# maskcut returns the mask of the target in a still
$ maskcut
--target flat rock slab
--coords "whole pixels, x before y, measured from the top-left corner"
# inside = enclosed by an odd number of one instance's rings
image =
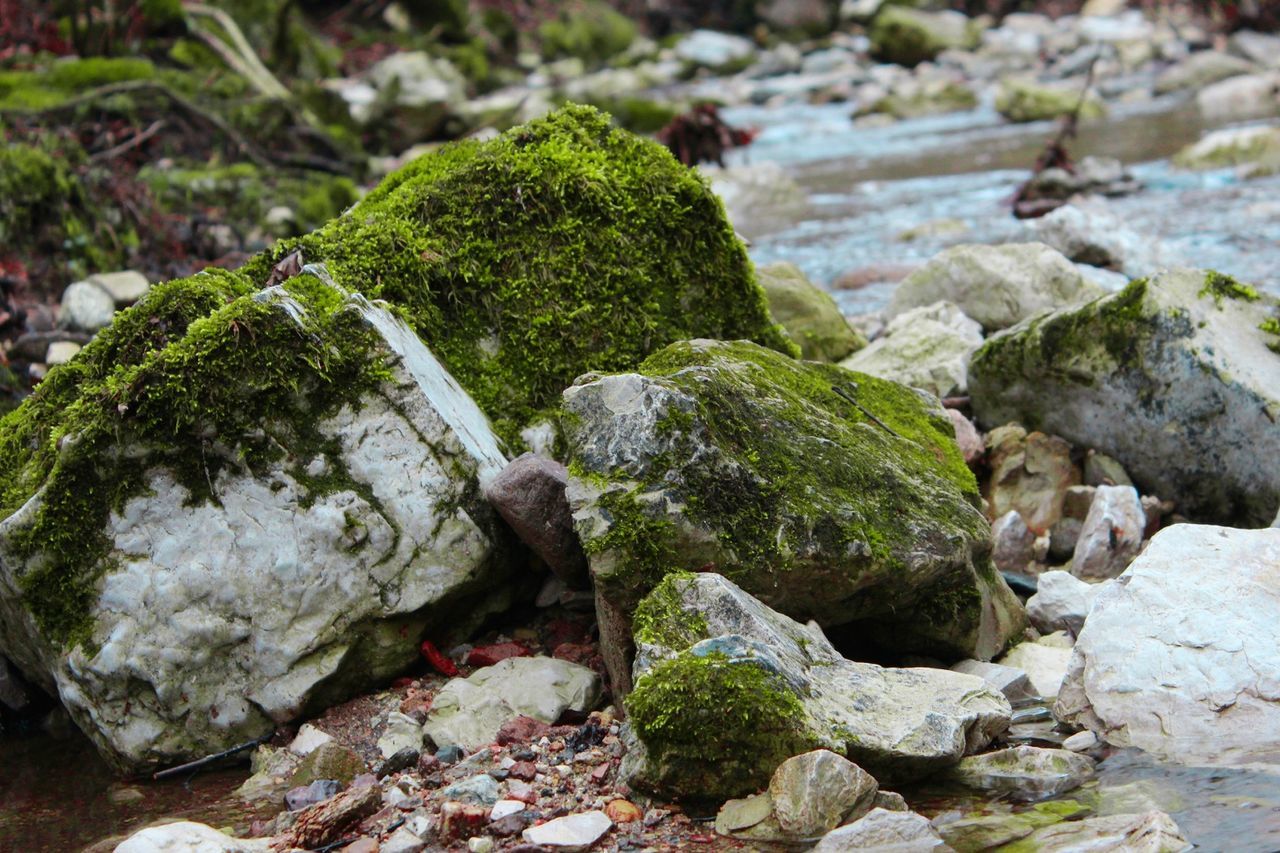
[[[1031,802],[1050,798],[1078,787],[1094,774],[1094,761],[1089,757],[1069,751],[1028,746],[1017,746],[1002,750],[966,757],[947,772],[946,778],[970,788],[1022,802]]]
[[[910,811],[892,811],[877,807],[857,821],[833,830],[823,837],[813,849],[814,853],[846,853],[850,851],[883,851],[887,853],[926,853],[950,850],[927,817]]]
[[[612,820],[602,811],[589,811],[554,819],[543,824],[525,829],[522,836],[526,842],[570,853],[581,850],[587,850],[603,838],[613,826]]]

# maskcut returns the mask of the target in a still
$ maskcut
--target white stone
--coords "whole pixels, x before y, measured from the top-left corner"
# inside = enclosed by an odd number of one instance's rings
[[[565,851],[586,850],[599,841],[613,826],[612,820],[602,811],[595,810],[564,816],[524,830],[523,838],[526,842]]]
[[[892,811],[877,807],[855,822],[838,828],[825,835],[813,849],[813,853],[848,853],[852,851],[875,851],[879,853],[925,853],[949,850],[928,819],[917,813],[906,811]]]
[[[1068,259],[1041,242],[992,246],[967,244],[946,249],[902,281],[895,291],[887,312],[892,318],[912,308],[943,300],[951,301],[988,331],[1005,328],[1042,311],[1085,301],[1100,295],[1101,290],[1085,281]]]
[[[1062,744],[1063,748],[1075,752],[1086,752],[1098,746],[1101,742],[1095,733],[1089,730],[1085,730],[1074,734],[1066,738]]]
[[[332,736],[309,723],[300,726],[297,734],[288,747],[290,751],[299,756],[306,756],[320,746],[333,740]]]
[[[1146,519],[1137,490],[1131,486],[1098,486],[1095,492],[1092,504],[1080,532],[1073,556],[1071,573],[1080,578],[1098,580],[1118,577],[1141,548]]]
[[[1029,228],[1036,238],[1074,261],[1119,271],[1129,278],[1148,276],[1160,269],[1178,265],[1181,261],[1171,250],[1149,235],[1139,234],[1131,228],[1102,199],[1079,199],[1058,208],[1047,215],[1030,221]]]
[[[889,321],[883,336],[841,362],[841,366],[929,391],[940,398],[967,393],[968,363],[971,355],[982,343],[981,325],[964,315],[958,306],[946,301],[905,311]]]
[[[491,809],[489,817],[491,821],[496,821],[508,816],[521,812],[527,807],[524,801],[505,799],[496,802]]]
[[[1108,587],[1109,582],[1094,584],[1083,581],[1067,571],[1053,570],[1041,574],[1037,580],[1037,592],[1027,601],[1027,612],[1032,625],[1043,633],[1067,631],[1073,635],[1078,635],[1099,593]]]
[[[143,829],[133,834],[114,848],[114,853],[267,853],[272,850],[271,839],[236,839],[206,825],[189,821],[182,821]]]
[[[81,344],[72,341],[53,341],[49,346],[44,361],[51,366],[68,363],[82,348]]]
[[[456,744],[472,750],[492,742],[502,724],[520,715],[527,715],[548,723],[554,722],[567,709],[589,711],[598,699],[601,687],[599,677],[586,667],[552,658],[539,656],[510,658],[479,670],[467,678],[456,678],[447,683],[436,696],[423,729],[439,746]]]
[[[72,283],[63,292],[58,314],[60,326],[73,330],[95,332],[110,324],[116,309],[116,305],[110,294],[95,283],[86,280]]]
[[[404,51],[394,53],[379,61],[368,70],[367,77],[377,90],[384,91],[396,84],[396,104],[417,107],[440,103],[451,104],[464,100],[466,95],[466,79],[448,60],[434,57],[423,51]]]
[[[708,68],[714,70],[725,70],[737,66],[745,65],[756,54],[756,48],[750,40],[743,37],[710,30],[695,30],[682,38],[675,48],[676,56],[682,61],[698,67]]]
[[[953,671],[979,677],[998,690],[1012,703],[1035,698],[1037,695],[1026,672],[1015,667],[970,659],[958,662],[949,668]]]
[[[1201,115],[1212,121],[1238,120],[1273,115],[1278,111],[1277,101],[1280,96],[1280,73],[1269,72],[1233,77],[1205,87],[1197,95],[1196,102]]]
[[[382,840],[379,845],[379,853],[421,853],[427,849],[425,842],[405,826],[397,828],[388,838]]]
[[[1049,749],[1025,745],[1020,745],[993,752],[966,757],[944,775],[946,779],[988,794],[999,795],[1014,801],[1031,802],[1047,799],[1077,788],[1094,774],[1094,761],[1087,756],[1061,749]]]
[[[1052,698],[1058,695],[1073,652],[1068,642],[1065,646],[1053,636],[1035,641],[1022,642],[1012,648],[998,662],[1003,665],[1018,668],[1026,672],[1036,693],[1045,698]]]
[[[1226,765],[1276,761],[1276,732],[1280,730],[1280,544],[1280,529],[1250,530],[1183,524],[1163,529],[1117,582],[1099,595],[1081,633],[1054,713],[1060,719],[1089,728],[1114,746],[1135,746],[1161,759],[1187,764]]]
[[[848,819],[859,817],[872,807],[878,787],[876,780],[868,773],[849,760],[829,750],[821,749],[791,757],[782,763],[773,774],[768,791],[773,804],[774,815],[783,832],[802,838],[818,835],[829,831]]]
[[[423,732],[421,724],[403,713],[393,711],[388,714],[384,731],[376,744],[383,758],[388,758],[405,749],[423,750]]]
[[[142,298],[150,288],[150,281],[140,272],[132,270],[125,270],[111,273],[100,273],[89,276],[88,281],[98,286],[110,295],[117,306],[122,307],[132,304]]]
[[[1038,830],[1020,841],[1019,846],[1042,853],[1079,853],[1083,851],[1131,851],[1145,853],[1179,853],[1192,847],[1173,819],[1163,812],[1153,811],[1143,814],[1124,814],[1062,822]]]

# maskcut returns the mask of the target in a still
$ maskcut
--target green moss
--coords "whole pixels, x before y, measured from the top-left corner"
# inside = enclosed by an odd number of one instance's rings
[[[50,85],[68,92],[74,92],[125,81],[149,79],[155,76],[156,70],[149,60],[137,58],[90,57],[59,61],[51,65],[45,76]]]
[[[610,114],[621,127],[637,133],[654,133],[669,124],[681,111],[671,104],[640,97],[627,96],[594,101],[593,105]]]
[[[563,5],[556,16],[539,25],[537,33],[544,59],[553,59],[564,56],[578,57],[589,63],[601,62],[625,50],[636,39],[637,27],[630,19],[599,0],[574,0]]]
[[[309,262],[324,261],[340,280],[398,306],[421,336],[489,415],[506,441],[518,446],[520,428],[557,404],[562,390],[583,372],[629,369],[668,342],[689,337],[750,338],[790,354],[795,350],[771,321],[751,265],[720,204],[697,173],[679,165],[663,147],[610,126],[608,117],[589,107],[571,106],[484,143],[458,143],[416,160],[390,176],[347,214],[311,235],[281,245],[244,268],[255,281],[264,282],[274,261],[297,248]]]
[[[281,310],[252,297],[252,285],[239,273],[211,271],[157,286],[66,365],[54,369],[23,406],[0,421],[0,482],[4,482],[0,516],[9,516],[42,488],[39,510],[9,531],[6,551],[22,566],[17,583],[38,626],[51,641],[69,645],[88,642],[98,579],[113,568],[106,531],[109,514],[143,491],[148,473],[138,460],[143,449],[150,467],[167,469],[188,490],[192,503],[219,500],[214,488],[220,470],[252,469],[289,451],[304,465],[320,448],[315,423],[389,376],[373,332],[352,312],[336,310],[334,300],[307,299],[305,283],[294,288],[307,310],[301,327]]]
[[[1106,105],[1093,94],[1086,96],[1081,106],[1081,91],[1070,87],[1045,85],[1032,80],[1008,79],[1002,83],[996,99],[996,110],[1011,121],[1018,122],[1049,121],[1071,114],[1079,108],[1080,118],[1085,120],[1100,119],[1106,116]]]
[[[1280,338],[1280,318],[1273,317],[1265,320],[1259,325],[1259,329],[1265,333]],[[1268,348],[1280,355],[1280,340],[1268,342]]]
[[[646,747],[656,776],[678,778],[699,799],[722,800],[764,787],[780,762],[816,747],[816,740],[806,727],[806,714],[799,700],[779,676],[750,661],[731,661],[719,653],[701,657],[685,652],[675,658],[658,664],[641,678],[625,702],[635,732]]]
[[[1258,301],[1261,297],[1257,290],[1253,286],[1242,283],[1230,276],[1214,271],[1207,271],[1203,287],[1199,292],[1198,297],[1211,297],[1220,309],[1224,299],[1241,300],[1252,302]]]
[[[706,619],[701,613],[684,608],[678,585],[695,577],[694,573],[678,571],[667,575],[639,605],[633,615],[633,636],[636,642],[656,645],[673,649],[684,649],[709,636]]]

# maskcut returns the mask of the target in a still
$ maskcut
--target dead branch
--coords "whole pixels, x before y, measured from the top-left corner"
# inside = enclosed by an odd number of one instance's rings
[[[159,119],[146,128],[124,142],[109,149],[92,154],[89,158],[89,162],[99,162],[113,159],[138,147],[154,136],[168,124],[165,119]]]

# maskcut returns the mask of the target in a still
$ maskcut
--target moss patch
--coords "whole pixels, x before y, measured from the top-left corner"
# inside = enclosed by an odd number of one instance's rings
[[[678,571],[667,575],[640,604],[633,615],[633,636],[636,642],[657,645],[668,648],[684,649],[709,636],[706,618],[701,614],[683,607],[678,585],[694,577],[693,573]]]
[[[1237,299],[1252,302],[1258,301],[1261,297],[1258,291],[1253,286],[1239,282],[1233,277],[1214,271],[1207,271],[1204,284],[1198,295],[1202,298],[1211,297],[1220,309],[1224,299]]]
[[[244,268],[252,280],[264,282],[274,261],[299,248],[308,262],[324,261],[340,281],[399,306],[419,334],[494,421],[500,435],[518,446],[518,429],[557,403],[561,390],[582,372],[629,369],[669,342],[689,337],[748,338],[790,354],[796,351],[772,322],[746,252],[725,218],[721,204],[698,174],[682,166],[661,146],[612,127],[607,116],[589,107],[569,106],[545,118],[514,129],[487,143],[458,143],[414,161],[389,177],[349,213],[309,236],[283,244]]]
[[[637,34],[637,29],[632,20],[599,0],[573,0],[563,4],[557,15],[539,25],[537,32],[544,58],[553,59],[565,56],[578,57],[589,63],[598,63],[620,53],[632,44]]]

